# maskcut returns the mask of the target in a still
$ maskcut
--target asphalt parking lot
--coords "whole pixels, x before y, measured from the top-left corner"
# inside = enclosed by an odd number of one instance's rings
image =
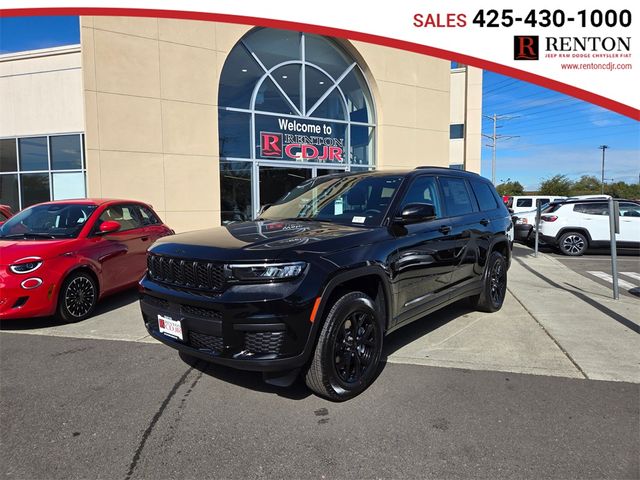
[[[265,386],[257,375],[204,365],[188,366],[172,351],[156,344],[2,333],[0,414],[2,423],[2,473],[4,478],[266,478],[634,478],[638,472],[638,385],[633,384],[411,365],[387,364],[372,387],[351,402],[332,403],[311,395],[301,383],[284,390]]]
[[[637,478],[639,474],[640,426],[640,320],[635,296],[612,301],[606,286],[568,267],[549,254],[534,259],[526,247],[516,246],[505,306],[496,314],[481,314],[459,305],[430,316],[386,337],[385,363],[375,383],[360,396],[346,403],[332,403],[311,394],[302,381],[287,389],[265,386],[259,374],[185,362],[172,350],[150,339],[142,326],[135,291],[124,292],[101,303],[95,316],[77,324],[63,325],[50,318],[0,324],[0,468],[3,478],[113,478],[238,477],[411,478]]]

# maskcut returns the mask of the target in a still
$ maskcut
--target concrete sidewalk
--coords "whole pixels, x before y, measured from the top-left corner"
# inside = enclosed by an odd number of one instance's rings
[[[549,255],[540,254],[537,258],[531,255],[515,256],[509,274],[509,291],[559,346],[586,378],[640,383],[640,300],[630,297],[622,297],[618,300],[611,299],[611,290],[573,271]]]
[[[472,311],[462,303],[456,304],[401,329],[385,339],[385,356],[388,362],[569,377],[633,382],[640,383],[640,343],[638,309],[640,301],[634,298],[610,299],[610,293],[606,288],[566,267],[552,257],[542,254],[537,258],[524,255],[525,249],[516,245],[516,256],[509,271],[508,292],[502,311],[491,314]],[[93,317],[77,324],[60,324],[50,318],[2,322],[2,330],[29,334],[156,343],[146,332],[143,326],[135,290],[109,298],[101,303]]]

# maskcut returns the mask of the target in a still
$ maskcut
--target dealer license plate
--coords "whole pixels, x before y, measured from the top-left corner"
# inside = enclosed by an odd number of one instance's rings
[[[164,334],[177,339],[183,340],[183,335],[181,323],[178,319],[178,321],[174,320],[168,316],[158,315],[158,319],[159,331]]]

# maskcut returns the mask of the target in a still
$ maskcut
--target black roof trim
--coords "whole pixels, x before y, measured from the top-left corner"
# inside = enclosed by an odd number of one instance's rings
[[[449,167],[434,166],[430,166],[426,165],[425,166],[421,166],[415,167],[414,171],[415,170],[438,170],[442,171],[443,170],[449,172],[467,174],[478,176],[480,176],[479,174],[470,171],[457,169],[453,169]]]

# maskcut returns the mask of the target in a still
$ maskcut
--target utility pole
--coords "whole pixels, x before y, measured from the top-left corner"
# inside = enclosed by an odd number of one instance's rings
[[[492,148],[492,183],[496,185],[496,153],[498,140],[507,140],[512,138],[516,138],[519,136],[501,135],[497,134],[497,129],[502,127],[498,126],[498,120],[510,120],[519,117],[517,116],[499,115],[494,113],[493,115],[484,115],[482,116],[493,121],[492,135],[482,134],[482,136],[489,139],[493,142],[487,146]]]
[[[601,194],[604,194],[604,187],[605,177],[604,179],[605,171],[605,150],[609,148],[609,146],[607,145],[602,145],[598,147],[598,148],[602,150],[602,156],[601,177]]]

